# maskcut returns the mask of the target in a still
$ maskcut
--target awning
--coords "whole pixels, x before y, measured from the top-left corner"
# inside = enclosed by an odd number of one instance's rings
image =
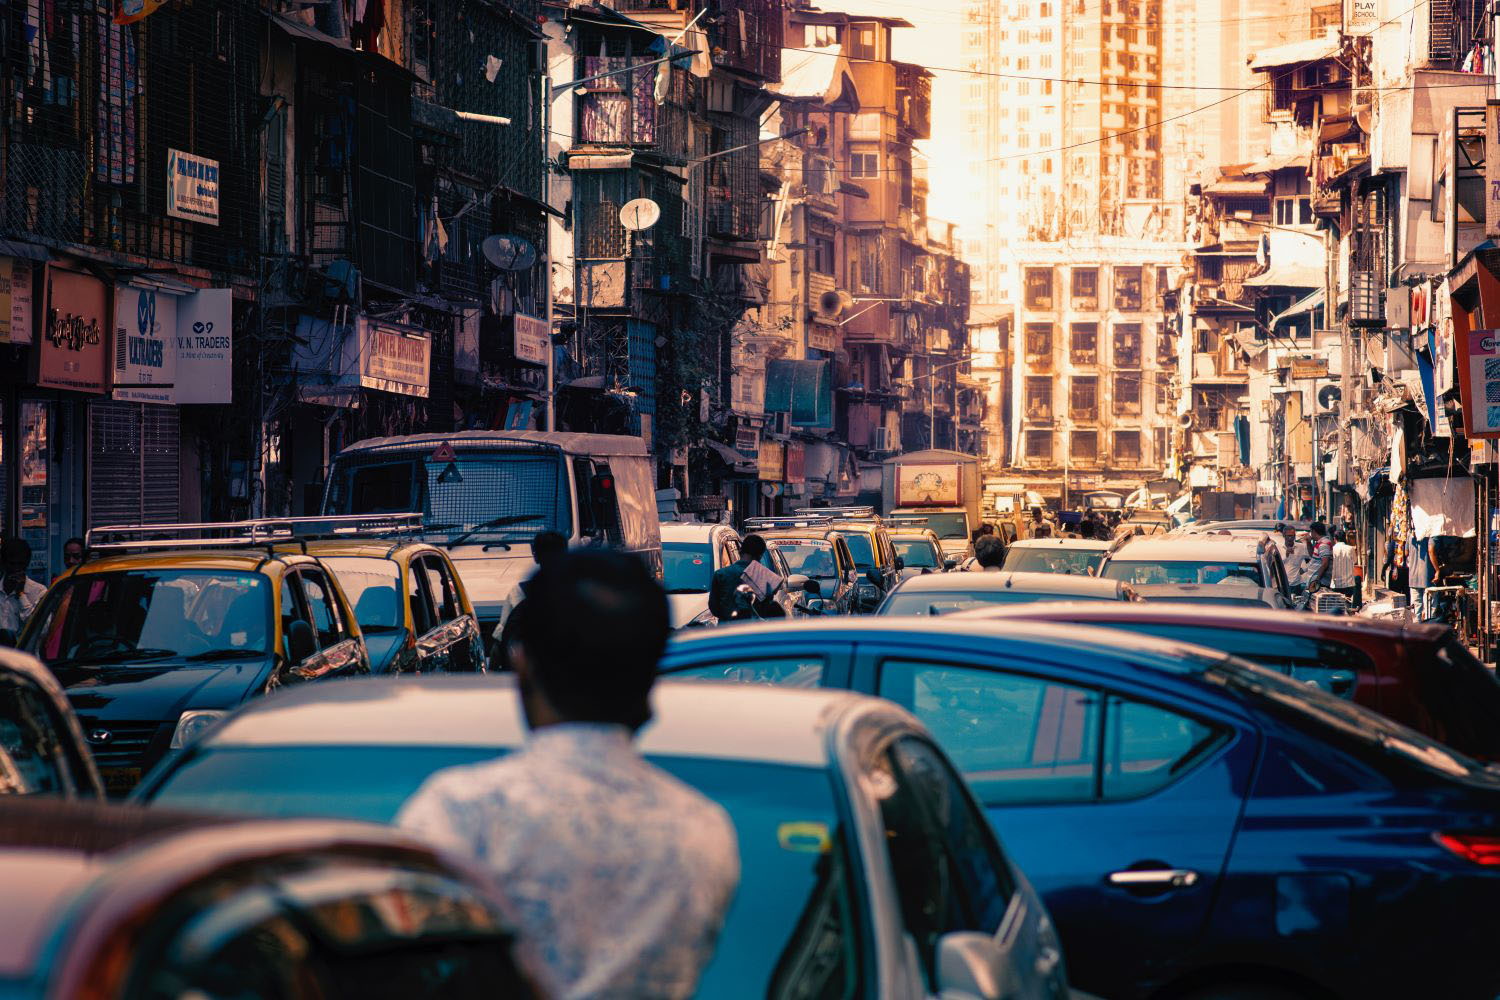
[[[842,46],[835,45],[818,49],[790,48],[782,50],[782,71],[780,84],[770,88],[783,97],[825,99],[835,83],[835,77],[840,67]]]
[[[870,197],[868,190],[862,186],[846,180],[840,180],[839,185],[839,192],[851,195],[868,200]]]
[[[755,468],[756,458],[748,456],[734,448],[712,439],[705,439],[703,443],[716,454],[730,467],[736,469],[743,467],[747,470]]]
[[[1273,173],[1281,169],[1298,168],[1305,170],[1309,163],[1309,157],[1305,154],[1270,155],[1249,164],[1244,168],[1246,173]]]
[[[269,13],[272,23],[290,35],[300,40],[323,45],[346,52],[354,52],[353,46],[348,41],[334,37],[300,21],[275,13]]]
[[[766,362],[766,384],[764,408],[768,412],[787,412],[791,424],[807,427],[831,427],[833,420],[832,365],[828,360],[793,360],[775,359]]]
[[[1286,44],[1256,51],[1250,58],[1249,67],[1253,71],[1300,64],[1332,58],[1338,54],[1341,46],[1338,31],[1334,29],[1328,31],[1321,37]]]
[[[1270,267],[1265,273],[1249,277],[1242,284],[1251,287],[1264,287],[1315,288],[1323,284],[1324,276],[1318,268],[1304,265],[1279,264],[1273,261]]]
[[[1309,313],[1323,304],[1325,292],[1323,288],[1317,288],[1315,291],[1301,299],[1279,314],[1273,316],[1270,324],[1273,329],[1282,321]]]
[[[1325,119],[1321,124],[1317,140],[1318,144],[1326,144],[1358,140],[1361,130],[1351,117],[1341,116],[1342,117]]]
[[[1202,190],[1205,195],[1230,196],[1264,196],[1267,192],[1270,180],[1262,175],[1253,179],[1249,178],[1237,179],[1223,179],[1204,185]]]

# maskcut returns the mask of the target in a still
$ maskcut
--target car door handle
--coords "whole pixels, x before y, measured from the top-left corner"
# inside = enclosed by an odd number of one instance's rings
[[[1198,880],[1198,872],[1186,869],[1165,869],[1154,869],[1124,870],[1110,873],[1107,878],[1110,884],[1125,887],[1162,888],[1184,888],[1193,886]]]

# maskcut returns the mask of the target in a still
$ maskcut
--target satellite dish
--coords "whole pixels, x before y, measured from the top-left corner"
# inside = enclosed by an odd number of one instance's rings
[[[1317,393],[1317,399],[1320,407],[1325,411],[1330,411],[1334,409],[1335,405],[1341,398],[1341,390],[1338,385],[1330,384],[1322,387]]]
[[[650,228],[658,222],[661,216],[661,207],[650,198],[637,198],[626,203],[620,210],[620,220],[625,229],[632,232],[642,231]]]
[[[498,269],[508,271],[526,270],[534,264],[537,258],[535,246],[529,241],[522,237],[510,235],[490,235],[483,240],[481,246],[482,253],[491,264]]]

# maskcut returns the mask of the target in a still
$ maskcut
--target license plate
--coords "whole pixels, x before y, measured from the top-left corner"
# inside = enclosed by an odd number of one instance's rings
[[[132,790],[142,777],[142,769],[137,767],[107,767],[100,769],[100,775],[107,793],[113,795],[122,795]]]

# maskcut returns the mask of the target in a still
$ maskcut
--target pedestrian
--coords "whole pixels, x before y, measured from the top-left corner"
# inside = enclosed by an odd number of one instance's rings
[[[74,536],[64,542],[62,553],[63,557],[63,563],[65,570],[75,568],[85,562],[86,552],[86,543],[83,538]]]
[[[1044,516],[1043,508],[1039,505],[1033,505],[1031,510],[1032,514],[1032,520],[1030,524],[1030,537],[1037,538],[1044,538],[1053,537],[1053,526]]]
[[[1005,553],[1005,548],[1003,544],[997,537],[991,536],[980,537],[975,546],[974,558],[980,570],[999,570],[1003,564]]]
[[[507,671],[511,669],[506,653],[511,636],[518,623],[518,614],[522,616],[526,613],[526,600],[534,574],[518,582],[507,597],[506,606],[510,609],[502,624],[499,638],[491,652],[491,658],[498,670]],[[568,543],[566,536],[554,530],[544,530],[536,533],[531,542],[533,560],[538,569],[567,551]]]
[[[25,539],[12,536],[0,543],[0,603],[0,631],[9,632],[12,642],[45,594],[47,589],[44,585],[30,578],[27,573],[32,553],[31,547]]]
[[[1330,587],[1342,594],[1349,600],[1351,608],[1359,608],[1359,590],[1354,570],[1355,558],[1355,548],[1348,543],[1348,537],[1345,527],[1335,527],[1332,534],[1333,542],[1331,560]]]
[[[711,956],[740,875],[735,829],[722,807],[643,759],[632,738],[651,717],[649,696],[670,628],[665,594],[638,557],[607,550],[583,549],[568,552],[537,571],[527,598],[529,606],[509,650],[529,735],[524,748],[502,759],[446,769],[433,774],[401,808],[396,825],[475,856],[494,873],[519,910],[519,940],[538,952],[561,997],[689,998]]]
[[[1310,558],[1304,580],[1307,589],[1310,593],[1330,585],[1332,570],[1333,542],[1324,523],[1320,520],[1311,524],[1310,533],[1312,538]]]
[[[770,599],[781,585],[781,577],[759,562],[767,550],[765,540],[757,534],[750,534],[742,542],[739,560],[715,572],[710,580],[709,611],[720,621],[743,620],[755,617],[784,617],[784,610]],[[740,592],[741,583],[748,584],[754,593],[751,597]]]
[[[1296,540],[1296,532],[1292,527],[1283,522],[1278,522],[1274,530],[1283,548],[1284,562],[1290,565],[1293,550]]]

